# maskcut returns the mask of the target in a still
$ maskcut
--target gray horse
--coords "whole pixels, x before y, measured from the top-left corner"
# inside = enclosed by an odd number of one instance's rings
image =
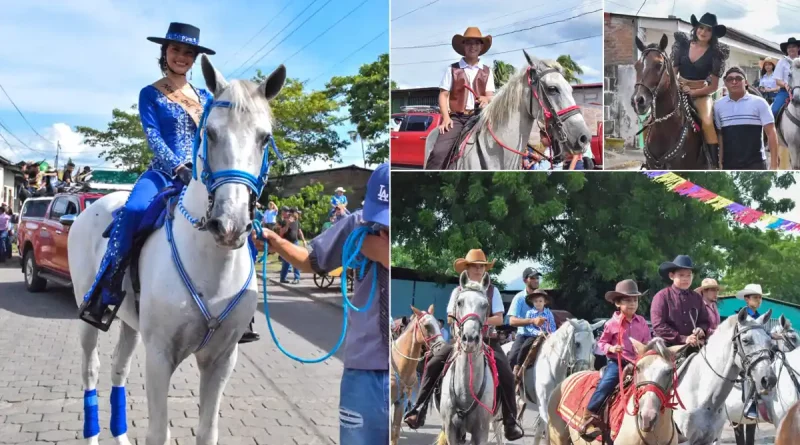
[[[528,63],[528,67],[511,77],[494,98],[481,112],[479,120],[464,143],[456,147],[456,157],[451,167],[457,170],[520,170],[522,166],[522,153],[526,152],[528,143],[536,121],[543,127],[547,126],[549,132],[558,133],[553,125],[561,127],[565,140],[560,145],[567,155],[581,155],[588,150],[592,136],[572,95],[572,87],[565,79],[560,64],[553,61],[540,61],[523,50]],[[427,137],[425,155],[426,162],[439,134],[435,129]]]
[[[784,111],[778,130],[780,144],[784,146],[788,147],[789,159],[792,170],[800,170],[800,58],[793,60],[791,71],[792,71],[791,83],[792,99]]]
[[[182,199],[184,213],[175,211],[173,240],[185,271],[212,317],[219,317],[241,290],[242,298],[218,325],[207,343],[200,349],[211,325],[197,307],[174,262],[165,227],[160,228],[145,243],[139,261],[141,282],[140,313],[136,309],[130,277],[126,276],[122,284],[128,295],[119,309],[120,335],[113,357],[112,385],[123,394],[135,348],[141,336],[146,350],[145,372],[149,422],[145,445],[163,445],[170,443],[168,401],[171,377],[181,362],[193,354],[200,372],[198,425],[196,431],[198,445],[217,444],[219,412],[223,391],[237,360],[237,343],[256,309],[258,294],[257,280],[253,279],[252,258],[246,242],[252,228],[251,191],[244,183],[226,183],[210,193],[201,181],[191,180]],[[273,122],[268,102],[278,94],[285,82],[286,70],[281,65],[260,85],[237,79],[229,84],[204,54],[200,59],[205,82],[217,101],[229,101],[231,108],[215,108],[208,116],[206,129],[214,135],[208,142],[208,166],[215,172],[236,170],[258,175],[262,165],[265,135],[272,134]],[[69,264],[78,305],[93,282],[108,241],[101,235],[112,220],[112,212],[125,204],[128,192],[118,192],[104,196],[76,219],[70,230],[68,241]],[[99,330],[82,322],[81,333],[83,387],[89,393],[96,389],[100,365],[97,347]],[[120,426],[113,419],[125,416],[126,405],[122,403],[111,407],[112,431],[117,445],[130,445],[126,433],[118,434]],[[189,218],[210,217],[208,231],[198,231]],[[85,431],[99,431],[99,419],[84,416]],[[85,438],[88,445],[98,444],[98,433]],[[86,398],[85,404],[97,404],[97,396]],[[203,165],[198,156],[193,165]]]

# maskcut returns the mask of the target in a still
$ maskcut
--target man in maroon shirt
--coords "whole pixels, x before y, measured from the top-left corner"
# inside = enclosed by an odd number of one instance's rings
[[[678,255],[673,262],[665,262],[659,268],[659,273],[664,279],[673,282],[670,286],[660,291],[654,295],[651,305],[651,321],[655,335],[664,339],[668,346],[681,345],[685,344],[695,347],[699,346],[709,330],[709,316],[702,296],[696,292],[690,289],[693,277],[693,263],[690,257],[683,255]],[[692,317],[696,317],[696,327],[692,321]]]

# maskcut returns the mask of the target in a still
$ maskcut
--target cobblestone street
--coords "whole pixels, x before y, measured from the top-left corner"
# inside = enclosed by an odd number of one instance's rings
[[[16,258],[0,266],[0,348],[4,359],[0,366],[0,444],[82,444],[83,394],[81,377],[77,311],[70,289],[48,286],[47,292],[27,293]],[[340,354],[321,364],[305,365],[286,358],[273,344],[262,312],[256,315],[256,331],[262,335],[261,341],[241,346],[235,370],[225,390],[220,413],[220,444],[338,444],[338,398],[342,364]],[[270,284],[270,310],[277,336],[290,352],[303,357],[318,357],[330,349],[338,337],[341,324],[341,297],[335,298],[338,286],[327,292],[317,291],[310,279],[304,279],[296,286]],[[169,400],[171,444],[193,444],[197,426],[199,377],[192,357],[184,361],[173,376]],[[143,445],[148,422],[144,384],[144,347],[140,344],[136,351],[127,388],[129,438]],[[110,419],[109,405],[111,356],[118,336],[118,322],[108,333],[102,334],[99,347],[101,364],[98,388],[100,411],[101,443],[113,443],[108,427]]]

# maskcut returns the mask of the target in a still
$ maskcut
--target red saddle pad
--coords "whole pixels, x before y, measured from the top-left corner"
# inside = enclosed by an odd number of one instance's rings
[[[580,430],[583,417],[590,399],[596,388],[600,378],[599,372],[593,371],[585,371],[569,376],[561,385],[562,397],[557,409],[558,413],[565,422],[574,430]],[[612,396],[611,407],[609,414],[609,423],[612,441],[616,438],[624,417],[627,397]],[[594,442],[601,443],[602,435]]]

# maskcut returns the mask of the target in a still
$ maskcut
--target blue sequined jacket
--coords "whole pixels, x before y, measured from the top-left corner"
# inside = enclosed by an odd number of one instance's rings
[[[192,147],[197,127],[190,115],[183,110],[180,105],[167,99],[165,95],[152,85],[148,85],[141,90],[138,104],[141,122],[149,145],[154,154],[150,169],[162,172],[173,178],[175,170],[178,166],[191,161]],[[212,96],[206,89],[196,89],[203,107]]]

